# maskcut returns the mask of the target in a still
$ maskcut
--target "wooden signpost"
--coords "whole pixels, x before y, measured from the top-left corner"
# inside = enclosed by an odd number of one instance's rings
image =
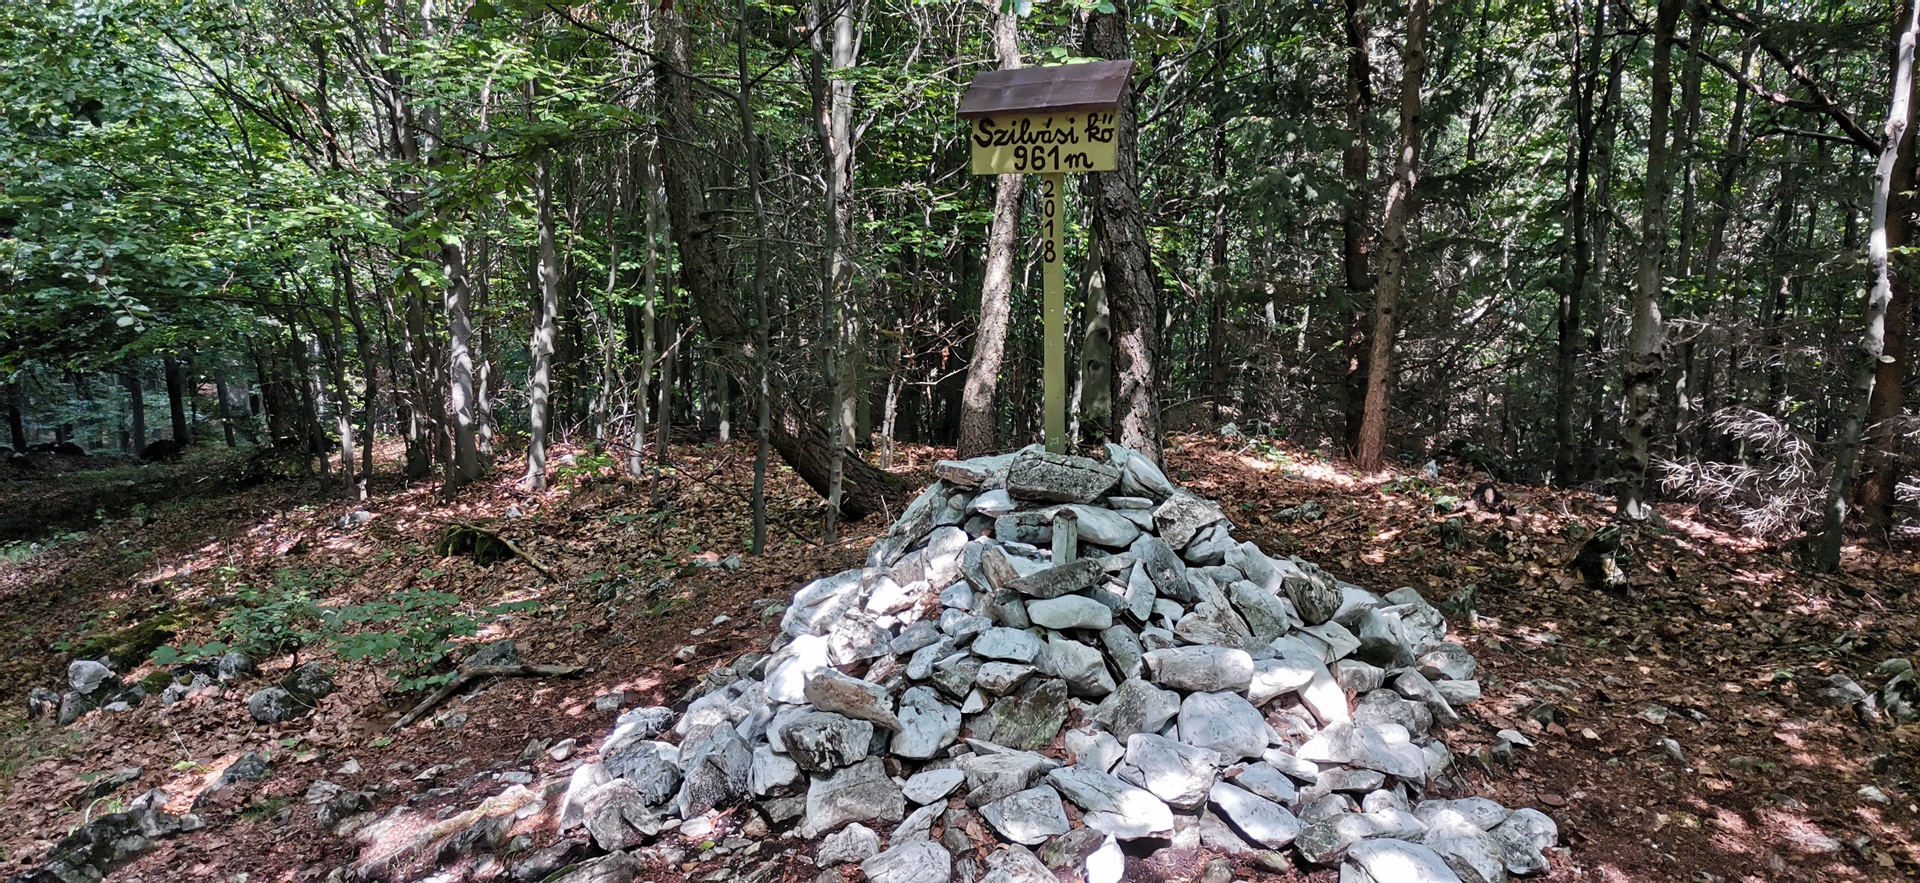
[[[971,169],[975,175],[1041,174],[1042,204],[1044,432],[1047,450],[1058,453],[1066,451],[1066,326],[1064,284],[1064,217],[1061,207],[1065,174],[1114,171],[1117,167],[1117,112],[1127,87],[1133,61],[1121,60],[988,72],[975,77],[961,99],[957,117],[970,121]]]

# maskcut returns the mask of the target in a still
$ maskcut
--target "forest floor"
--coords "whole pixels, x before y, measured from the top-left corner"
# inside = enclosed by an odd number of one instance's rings
[[[302,797],[315,779],[363,790],[394,782],[401,795],[460,778],[471,791],[418,799],[421,817],[475,803],[501,787],[478,773],[514,764],[530,740],[578,739],[584,751],[610,729],[615,713],[595,710],[595,698],[620,690],[627,705],[680,703],[702,674],[769,642],[777,622],[766,613],[806,580],[856,565],[887,518],[867,518],[836,546],[817,545],[818,502],[788,470],[771,477],[772,552],[745,558],[752,446],[738,443],[675,446],[670,469],[653,485],[625,480],[584,451],[542,495],[517,491],[510,468],[450,501],[383,470],[367,504],[327,502],[310,480],[235,486],[232,461],[206,451],[170,467],[114,466],[0,480],[0,634],[0,838],[0,877],[33,867],[68,830],[150,788],[165,788],[176,813],[246,751],[271,753],[272,774],[201,807],[210,829],[170,840],[109,879],[308,881],[354,859],[355,843],[322,832]],[[1451,626],[1479,660],[1485,695],[1447,735],[1471,791],[1554,816],[1569,850],[1555,858],[1550,881],[1883,880],[1920,878],[1920,726],[1891,727],[1815,701],[1826,675],[1843,671],[1875,690],[1882,659],[1920,655],[1920,559],[1914,548],[1852,547],[1841,575],[1812,577],[1690,507],[1662,506],[1668,525],[1626,539],[1627,593],[1593,591],[1566,565],[1582,541],[1610,518],[1607,502],[1581,491],[1502,486],[1512,514],[1460,509],[1484,477],[1461,472],[1356,475],[1298,449],[1189,435],[1168,452],[1168,475],[1225,505],[1241,536],[1379,592],[1411,585],[1437,603],[1475,585],[1477,617]],[[536,600],[539,608],[487,626],[475,640],[512,636],[528,662],[590,666],[579,679],[498,678],[398,733],[388,726],[421,699],[370,666],[338,661],[339,691],[310,716],[270,727],[252,723],[241,700],[258,682],[121,714],[90,713],[66,729],[24,719],[27,690],[61,686],[74,644],[173,611],[187,622],[175,643],[210,640],[221,599],[270,587],[355,603],[409,588],[452,592],[473,604]],[[479,522],[509,537],[557,574],[551,581],[518,558],[487,567],[433,550],[446,523]],[[1510,764],[1465,762],[1505,727],[1531,734]],[[945,450],[899,450],[894,470],[918,487]],[[1242,878],[1332,881],[1328,869],[1276,874],[1242,866]],[[1177,879],[1200,862],[1135,867],[1139,879]],[[1288,523],[1277,513],[1310,500],[1325,506],[1324,519]],[[100,775],[135,766],[138,778],[98,795]],[[784,876],[807,881],[816,874],[803,857]],[[264,660],[268,676],[295,661]]]

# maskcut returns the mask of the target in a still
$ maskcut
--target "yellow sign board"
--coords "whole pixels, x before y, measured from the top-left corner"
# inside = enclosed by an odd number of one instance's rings
[[[969,138],[971,146],[971,170],[973,174],[1106,172],[1117,169],[1116,113],[1110,110],[978,117],[972,120]]]

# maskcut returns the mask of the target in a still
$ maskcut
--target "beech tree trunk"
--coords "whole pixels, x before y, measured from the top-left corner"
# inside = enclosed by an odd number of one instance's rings
[[[1392,353],[1397,331],[1398,299],[1406,281],[1408,256],[1408,229],[1413,213],[1422,138],[1422,89],[1427,66],[1426,43],[1428,0],[1409,0],[1400,105],[1400,143],[1395,165],[1395,177],[1387,193],[1381,233],[1382,248],[1380,281],[1377,285],[1369,352],[1367,386],[1355,460],[1356,467],[1369,472],[1382,466],[1393,373]]]
[[[826,496],[832,455],[831,445],[818,422],[770,371],[762,386],[753,368],[763,345],[743,319],[731,299],[722,238],[724,213],[709,209],[698,169],[706,154],[693,95],[689,25],[677,9],[663,9],[658,14],[661,66],[662,171],[666,187],[671,233],[680,257],[683,281],[708,335],[720,346],[719,361],[742,388],[755,388],[768,409],[770,445],[816,491]],[[857,458],[848,458],[844,472],[841,516],[852,521],[881,510],[886,500],[898,491],[898,480]]]
[[[1162,432],[1158,398],[1161,312],[1153,275],[1150,246],[1138,197],[1137,138],[1133,95],[1129,89],[1117,111],[1117,170],[1084,176],[1086,194],[1092,209],[1093,236],[1099,239],[1102,270],[1113,323],[1117,386],[1114,404],[1117,442],[1157,463],[1162,457]],[[1092,13],[1087,20],[1082,52],[1090,57],[1110,59],[1130,58],[1127,2],[1118,0],[1112,13]]]
[[[988,234],[984,279],[981,288],[979,315],[970,362],[960,404],[957,456],[963,459],[987,454],[999,449],[997,396],[999,375],[1006,341],[1024,178],[1016,173],[997,176],[994,212]],[[1017,38],[1018,16],[993,13],[993,43],[1000,70],[1018,69],[1022,65]]]
[[[1881,527],[1892,526],[1895,492],[1903,476],[1901,468],[1908,436],[1899,425],[1906,403],[1905,380],[1910,357],[1911,281],[1898,263],[1889,263],[1889,299],[1886,310],[1881,356],[1874,368],[1872,392],[1868,402],[1860,481],[1855,500],[1858,516],[1866,523]],[[1916,207],[1915,189],[1920,186],[1920,163],[1916,163],[1914,126],[1908,125],[1891,174],[1893,183],[1887,198],[1886,237],[1890,255],[1909,245]],[[1909,107],[1913,107],[1915,84],[1910,83]]]
[[[137,368],[123,374],[122,379],[129,396],[129,408],[131,451],[136,457],[144,452],[147,442],[146,412],[143,384]]]
[[[471,346],[473,330],[469,315],[471,292],[464,241],[443,239],[440,252],[442,269],[447,281],[443,295],[444,307],[449,333],[448,368],[449,415],[452,431],[453,456],[447,466],[446,480],[449,491],[481,478],[482,469],[478,454],[475,375]]]
[[[526,474],[520,483],[525,489],[537,491],[546,489],[546,448],[549,425],[552,365],[557,334],[557,313],[559,306],[560,271],[557,253],[557,233],[553,207],[551,155],[543,151],[536,164],[534,175],[538,233],[535,275],[537,301],[534,326],[529,343],[529,442]]]
[[[1847,499],[1885,348],[1888,313],[1895,286],[1889,228],[1892,191],[1906,183],[1895,176],[1904,152],[1911,168],[1915,139],[1909,136],[1916,116],[1913,98],[1915,45],[1920,36],[1920,3],[1910,2],[1905,26],[1899,37],[1890,108],[1884,131],[1884,142],[1876,168],[1868,256],[1875,277],[1866,305],[1864,327],[1854,365],[1849,366],[1849,392],[1853,397],[1841,425],[1826,503],[1823,529],[1813,548],[1815,565],[1825,572],[1838,569],[1848,509]]]
[[[1646,177],[1643,189],[1643,212],[1635,277],[1635,288],[1623,386],[1624,402],[1617,515],[1625,520],[1642,521],[1651,515],[1647,500],[1647,485],[1653,433],[1658,421],[1659,387],[1664,371],[1665,329],[1660,296],[1668,234],[1667,213],[1670,146],[1668,136],[1672,99],[1671,47],[1684,0],[1661,0],[1655,27]]]

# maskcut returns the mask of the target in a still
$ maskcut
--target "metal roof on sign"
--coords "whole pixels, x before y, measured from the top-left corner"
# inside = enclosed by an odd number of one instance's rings
[[[1044,67],[1037,67],[983,72],[972,81],[960,101],[957,117],[967,119],[1012,114],[1045,113],[1064,113],[1117,108],[1125,93],[1134,61],[1125,59]]]

